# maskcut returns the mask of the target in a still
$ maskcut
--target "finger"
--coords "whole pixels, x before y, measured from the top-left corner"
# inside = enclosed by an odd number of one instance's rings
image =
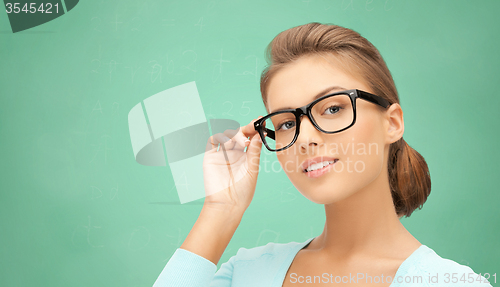
[[[233,139],[239,131],[241,129],[239,128],[235,130],[229,129],[226,130],[222,133],[231,139]]]
[[[253,175],[257,175],[259,171],[260,157],[261,152],[263,144],[260,140],[260,134],[256,134],[250,139],[250,143],[247,149],[247,161],[249,172]]]
[[[224,145],[226,150],[231,150],[233,147],[235,143],[228,137],[224,134],[222,133],[218,133],[213,135],[217,142]]]
[[[216,152],[218,147],[218,143],[216,141],[213,136],[210,136],[207,141],[206,147],[205,150],[206,153],[211,153]]]
[[[233,148],[233,149],[244,150],[244,149],[246,146],[247,139],[244,135],[241,130],[241,128],[236,129],[238,130],[227,130],[223,133],[227,136],[232,138],[230,139],[236,143],[236,144]]]
[[[229,129],[224,131],[223,134],[224,135],[228,138],[234,143],[238,142],[237,141],[237,137],[239,129],[239,127],[237,130],[233,130]]]
[[[241,130],[245,137],[252,137],[256,134],[259,133],[255,130],[254,126],[254,122],[259,119],[263,117],[264,116],[259,116],[258,118],[253,120],[248,124],[242,127],[241,126]],[[265,126],[265,123],[264,124]]]
[[[251,140],[247,139],[241,131],[241,129],[239,129],[238,133],[231,139],[236,142],[235,147],[234,145],[233,150],[235,150],[244,151],[244,150],[248,145],[250,141]]]

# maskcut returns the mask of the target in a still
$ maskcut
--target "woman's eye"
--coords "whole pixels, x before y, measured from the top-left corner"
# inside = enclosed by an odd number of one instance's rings
[[[342,108],[339,106],[330,106],[332,107],[328,107],[325,111],[326,112],[330,112],[332,114],[336,113]]]
[[[294,121],[286,121],[288,122],[284,122],[284,123],[279,125],[277,129],[278,130],[282,129],[282,127],[285,127],[284,131],[285,130],[289,130],[287,129],[293,128],[293,127],[295,123]]]

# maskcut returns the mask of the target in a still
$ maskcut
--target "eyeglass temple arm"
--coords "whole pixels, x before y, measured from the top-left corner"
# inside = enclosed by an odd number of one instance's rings
[[[268,137],[269,137],[274,140],[276,140],[275,137],[275,132],[266,128],[265,129]]]
[[[268,137],[269,137],[274,140],[276,140],[275,137],[275,132],[264,127],[262,128],[264,128],[264,132],[266,132]],[[258,130],[258,129],[256,125],[254,125],[255,130],[259,131]]]
[[[362,98],[371,102],[379,105],[385,108],[386,108],[391,105],[390,104],[387,100],[379,96],[366,92],[359,90],[357,90],[357,92],[360,98]]]

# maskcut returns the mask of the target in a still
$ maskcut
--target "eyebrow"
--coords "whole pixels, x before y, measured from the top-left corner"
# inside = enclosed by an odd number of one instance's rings
[[[331,86],[323,90],[316,95],[311,102],[328,93],[334,90],[348,90],[344,88],[339,86]],[[283,110],[292,109],[296,109],[292,107],[284,107],[279,109],[269,113],[271,113],[278,112]]]

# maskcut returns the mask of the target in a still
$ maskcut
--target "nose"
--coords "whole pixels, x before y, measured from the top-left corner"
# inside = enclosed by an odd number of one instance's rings
[[[299,134],[295,144],[301,149],[308,149],[323,143],[322,132],[315,128],[313,124],[306,115],[302,115],[299,129]]]

